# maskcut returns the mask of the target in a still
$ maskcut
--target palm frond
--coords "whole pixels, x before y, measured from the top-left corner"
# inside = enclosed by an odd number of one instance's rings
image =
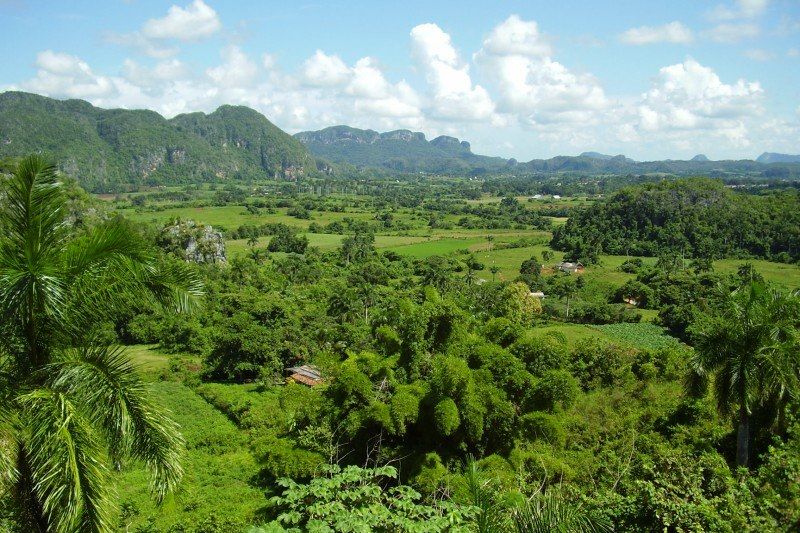
[[[15,427],[18,427],[18,422],[10,409],[0,405],[0,496],[4,496],[17,480],[19,474],[16,467],[19,444],[16,435]]]
[[[485,479],[478,468],[477,462],[470,456],[467,462],[464,477],[466,491],[469,498],[468,503],[478,509],[478,513],[475,519],[475,523],[478,533],[494,533],[505,531],[502,514],[503,508],[495,499],[496,491],[491,485],[490,481]]]
[[[114,458],[130,457],[143,461],[151,473],[151,487],[155,496],[159,501],[176,488],[182,476],[181,457],[184,447],[184,442],[178,427],[151,399],[148,389],[122,349],[103,347],[91,347],[73,351],[64,358],[45,369],[52,376],[48,383],[53,389],[73,396],[85,405],[92,419],[102,428]]]
[[[152,254],[142,239],[122,219],[112,219],[91,229],[88,234],[69,243],[65,250],[64,257],[66,274],[70,279],[81,275],[85,276],[98,270],[115,266],[121,257],[140,262],[146,262],[152,260]]]
[[[155,298],[158,303],[172,309],[177,312],[191,312],[199,307],[204,291],[202,279],[196,270],[186,263],[175,261],[168,261],[157,266],[151,266],[143,271],[140,279],[148,290]]]
[[[544,494],[540,494],[520,505],[511,513],[517,533],[595,533],[612,531],[611,524],[604,519],[593,516],[584,509],[567,501],[560,495],[549,492]]]
[[[62,392],[41,388],[22,396],[18,399],[23,411],[23,421],[26,431],[23,444],[31,473],[33,489],[50,530],[55,532],[92,531],[107,531],[112,529],[115,512],[114,500],[111,489],[111,478],[106,455],[103,450],[102,441],[93,429],[91,423]]]

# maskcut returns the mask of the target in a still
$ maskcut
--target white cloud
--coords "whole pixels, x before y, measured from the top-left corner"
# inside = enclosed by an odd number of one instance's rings
[[[530,125],[588,123],[596,120],[598,112],[608,107],[609,103],[602,88],[594,77],[588,74],[575,73],[562,64],[551,59],[547,54],[551,49],[533,21],[524,21],[513,15],[494,28],[484,41],[481,49],[475,56],[476,61],[496,83],[500,95],[499,110],[514,115],[524,123]]]
[[[342,85],[350,78],[351,72],[342,59],[335,55],[328,55],[321,50],[317,50],[314,55],[309,58],[303,63],[302,70],[302,78],[304,83],[310,86],[321,87]]]
[[[143,87],[147,87],[169,81],[174,81],[183,79],[189,76],[189,71],[185,64],[177,59],[172,59],[159,62],[152,68],[144,67],[130,59],[125,59],[122,70],[124,78],[135,85]]]
[[[101,97],[113,93],[114,86],[110,78],[103,76],[96,75],[86,62],[75,56],[64,53],[58,53],[51,50],[45,50],[37,55],[36,64],[38,68],[36,76],[22,85],[24,89],[44,94],[63,96],[74,98]]]
[[[722,43],[735,43],[740,41],[757,37],[760,33],[760,27],[752,23],[724,23],[716,26],[705,32],[705,35],[715,41]]]
[[[756,61],[763,62],[769,61],[774,57],[772,53],[768,51],[763,49],[753,48],[754,49],[749,49],[743,52],[743,55],[749,59]]]
[[[682,44],[687,44],[693,41],[693,35],[690,29],[678,21],[674,21],[660,26],[643,26],[626,30],[620,37],[621,41],[627,44],[636,45],[642,45],[662,42]]]
[[[275,68],[277,64],[277,59],[274,54],[267,53],[262,54],[262,63],[263,67],[267,70],[271,70]]]
[[[638,126],[641,131],[651,133],[678,133],[696,136],[699,131],[705,131],[704,135],[723,137],[729,142],[739,146],[748,145],[746,119],[760,115],[763,91],[758,82],[749,82],[741,79],[732,84],[724,84],[714,71],[691,58],[681,63],[661,68],[650,90],[642,95],[638,107]]]
[[[258,72],[258,66],[252,61],[236,46],[231,45],[222,50],[221,55],[223,59],[223,63],[215,67],[206,70],[206,74],[218,87],[242,87],[250,86],[255,79]]]
[[[452,44],[450,36],[435,24],[429,23],[416,26],[411,30],[412,54],[424,72],[432,94],[429,113],[438,118],[458,121],[465,120],[483,120],[491,118],[494,110],[494,105],[486,89],[479,85],[473,85],[469,72],[469,66],[465,64]]]
[[[800,49],[796,48],[790,48],[786,53],[787,57],[793,58],[800,57]]]
[[[552,49],[546,37],[540,32],[536,21],[525,21],[516,15],[511,15],[508,19],[495,27],[483,42],[483,50],[486,54],[497,55],[519,55],[533,57],[543,57],[552,55]]]
[[[733,5],[718,5],[715,9],[710,12],[710,17],[714,20],[730,20],[752,18],[758,17],[765,11],[769,4],[769,0],[736,0]]]
[[[147,20],[142,29],[142,33],[145,37],[153,39],[176,39],[184,41],[193,41],[208,37],[218,32],[222,26],[216,11],[201,0],[195,0],[184,8],[174,5],[169,8],[167,15],[162,18]]]
[[[369,57],[365,57],[358,60],[351,70],[352,77],[344,92],[354,98],[353,105],[356,112],[363,115],[374,115],[385,118],[410,119],[421,122],[422,114],[420,107],[420,100],[417,94],[409,84],[403,81],[393,85],[387,80],[376,59]]]

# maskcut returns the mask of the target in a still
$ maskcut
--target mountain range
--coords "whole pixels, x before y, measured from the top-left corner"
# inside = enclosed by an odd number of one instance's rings
[[[222,106],[210,114],[194,113],[179,115],[169,120],[150,110],[101,109],[81,100],[58,100],[23,92],[0,93],[0,157],[13,157],[35,152],[46,154],[66,172],[78,178],[84,187],[96,191],[111,190],[121,184],[159,184],[277,176],[293,178],[316,169],[315,161],[302,144],[252,109],[240,106]]]
[[[713,176],[738,175],[762,175],[775,177],[800,175],[800,166],[789,168],[768,166],[774,163],[792,164],[800,162],[800,156],[763,153],[758,160],[712,161],[700,153],[690,160],[636,161],[623,155],[609,155],[596,152],[584,152],[577,156],[558,156],[547,159],[535,159],[527,162],[473,154],[469,143],[450,136],[440,136],[428,141],[423,133],[406,130],[397,130],[384,133],[345,126],[335,126],[316,131],[304,131],[294,135],[317,157],[335,163],[405,172],[464,173],[479,175],[490,173],[545,173],[630,174],[659,173],[687,175],[700,173]]]
[[[764,153],[757,160],[711,161],[701,153],[689,161],[674,160],[638,162],[622,155],[614,156],[593,152],[520,162],[513,159],[474,154],[469,143],[450,136],[439,136],[429,141],[423,133],[400,129],[384,133],[345,126],[337,126],[289,135],[258,112],[247,107],[226,105],[209,114],[199,112],[179,115],[170,119],[148,110],[101,109],[81,100],[59,100],[29,93],[10,91],[0,94],[0,157],[16,157],[33,152],[44,153],[91,191],[112,191],[138,185],[255,179],[274,177],[289,179],[318,174],[320,169],[342,175],[373,169],[385,174],[416,173],[440,173],[462,175],[520,175],[566,173],[594,175],[663,173],[679,175],[800,177],[800,156]]]

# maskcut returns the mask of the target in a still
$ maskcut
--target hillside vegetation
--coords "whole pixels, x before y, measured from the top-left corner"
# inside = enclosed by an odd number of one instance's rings
[[[294,178],[317,170],[314,159],[300,143],[274,125],[261,114],[247,107],[223,106],[211,114],[197,113],[181,115],[169,120],[152,111],[143,110],[101,109],[81,100],[62,101],[22,92],[0,93],[0,157],[22,156],[32,152],[42,153],[58,162],[61,169],[78,178],[85,188],[98,192],[124,190],[126,185],[149,185],[279,177]]]
[[[707,179],[691,179],[648,184],[624,189],[584,210],[576,211],[564,226],[555,230],[552,245],[557,249],[566,251],[569,257],[591,262],[601,253],[620,255],[645,255],[654,256],[672,253],[688,257],[718,259],[724,257],[759,258],[790,262],[800,258],[800,195],[795,191],[758,195],[738,193],[724,187],[721,182]]]

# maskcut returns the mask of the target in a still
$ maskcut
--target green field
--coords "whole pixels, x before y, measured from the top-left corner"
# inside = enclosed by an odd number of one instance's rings
[[[666,333],[662,327],[649,323],[624,323],[604,325],[572,324],[564,323],[556,323],[538,327],[534,330],[538,336],[553,332],[557,332],[564,335],[570,348],[573,348],[582,342],[592,339],[600,339],[641,349],[655,349],[681,346],[680,342]]]
[[[180,426],[188,447],[183,461],[184,477],[179,491],[158,508],[150,496],[147,474],[143,467],[133,464],[127,465],[118,476],[118,489],[122,497],[121,502],[122,516],[120,530],[130,531],[242,531],[251,523],[255,523],[258,510],[266,504],[263,491],[250,484],[258,466],[248,450],[246,437],[232,422],[185,385],[173,382],[159,382],[152,385],[154,395],[171,413]]]
[[[429,237],[401,235],[375,235],[375,247],[379,249],[398,247],[428,241]],[[345,235],[335,234],[309,233],[304,234],[309,240],[309,246],[317,247],[322,251],[328,251],[333,250],[339,247]],[[232,257],[247,250],[248,248],[247,240],[243,239],[225,241],[228,255]],[[266,248],[272,236],[259,237],[257,246]]]
[[[327,224],[331,222],[348,218],[359,220],[370,220],[374,219],[374,213],[354,210],[342,213],[338,212],[313,212],[310,220],[300,219],[286,215],[287,208],[277,209],[275,213],[262,212],[257,214],[251,214],[243,206],[231,206],[187,207],[175,207],[152,211],[148,210],[141,211],[130,209],[124,209],[120,212],[132,220],[162,224],[174,218],[189,219],[204,223],[219,228],[234,229],[242,225],[258,225],[270,223],[282,223],[302,229],[307,229],[310,223]]]
[[[472,237],[474,238],[446,238],[411,244],[396,246],[389,246],[387,249],[408,257],[416,259],[422,259],[434,255],[447,255],[460,250],[467,250],[471,246],[485,241],[484,238]]]

